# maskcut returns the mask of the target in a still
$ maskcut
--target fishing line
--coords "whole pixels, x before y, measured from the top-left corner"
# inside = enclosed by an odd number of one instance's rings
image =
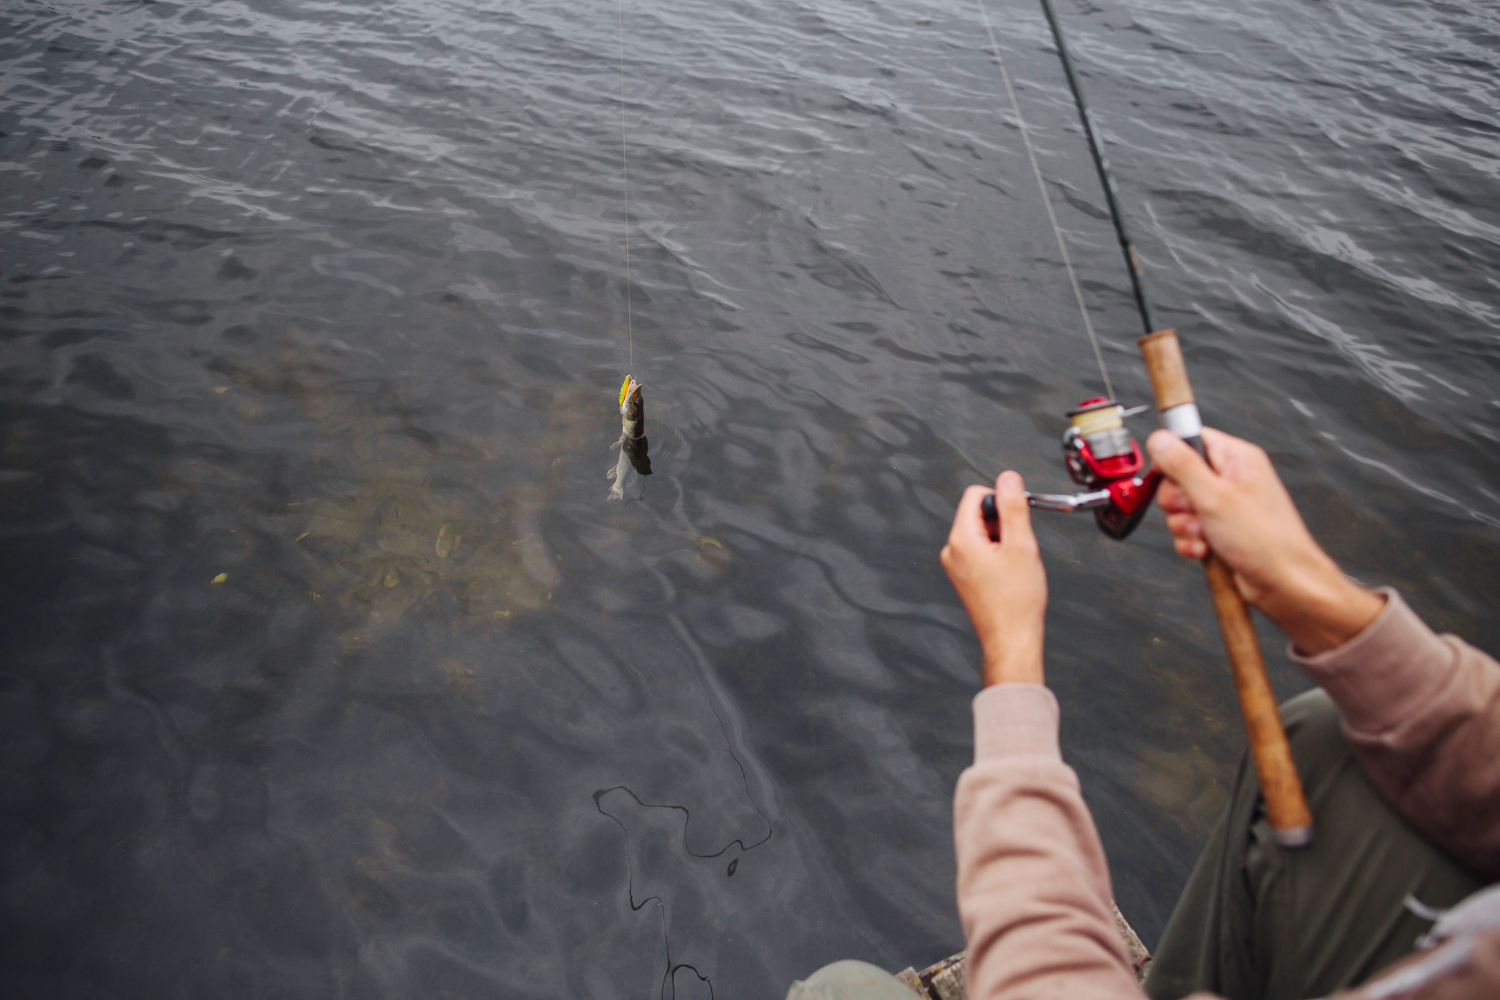
[[[625,243],[624,248],[626,279],[627,319],[627,334],[629,358],[629,371],[634,372],[633,349],[633,319],[632,314],[630,236],[630,209],[628,189],[628,160],[625,112],[626,108],[623,27],[623,3],[617,0],[617,24],[619,44],[620,112],[623,194],[625,221]]]
[[[1024,147],[1041,196],[1041,200],[1054,235],[1088,336],[1100,370],[1107,396],[1113,400],[1114,394],[1098,338],[1090,317],[1062,230],[1057,220],[1015,91],[992,26],[984,0],[976,0],[990,44],[992,54],[998,69],[1020,132]]]
[[[755,800],[749,786],[747,769],[735,750],[729,727],[717,706],[713,690],[706,679],[706,664],[699,649],[677,616],[673,615],[671,621],[675,631],[693,655],[693,660],[699,667],[699,678],[709,704],[724,737],[727,751],[739,771],[747,799],[753,810],[767,823],[767,833],[759,839],[747,844],[743,838],[734,838],[714,853],[699,853],[692,850],[689,842],[690,810],[685,806],[673,803],[655,803],[643,801],[632,789],[623,784],[596,790],[593,795],[597,810],[619,822],[613,815],[604,811],[601,804],[602,797],[613,791],[624,791],[642,808],[674,810],[683,813],[683,848],[689,856],[702,859],[719,858],[737,844],[743,852],[748,852],[768,842],[774,834],[774,827],[770,818]]]
[[[721,857],[737,844],[743,852],[747,852],[767,842],[774,832],[769,820],[752,802],[752,806],[767,821],[768,833],[763,837],[747,845],[742,838],[734,838],[719,850],[712,853],[693,852],[688,841],[691,816],[689,808],[678,804],[645,802],[629,786],[621,784],[607,788],[596,790],[593,795],[597,811],[619,822],[617,818],[603,809],[601,803],[601,798],[613,791],[622,791],[629,795],[640,807],[647,809],[664,809],[680,812],[684,815],[683,830],[685,853],[692,857],[700,859],[715,859]]]
[[[600,797],[615,788],[595,792],[594,799],[597,810],[621,828],[626,844],[626,852],[628,887],[628,904],[633,912],[637,912],[654,900],[658,905],[666,958],[666,968],[657,995],[664,1000],[668,981],[672,983],[672,996],[675,1000],[675,973],[682,969],[688,969],[701,981],[709,985],[710,1000],[714,998],[713,981],[689,963],[672,963],[670,938],[667,932],[667,924],[664,901],[660,895],[649,896],[637,903],[633,896],[633,863],[631,857],[629,831],[618,818],[602,809]],[[635,799],[634,793],[624,786],[615,786],[619,789],[623,789]]]

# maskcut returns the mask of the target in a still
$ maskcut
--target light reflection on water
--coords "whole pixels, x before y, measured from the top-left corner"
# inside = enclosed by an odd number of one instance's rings
[[[563,4],[52,4],[0,14],[0,487],[7,978],[34,993],[305,995],[647,995],[779,996],[790,979],[838,956],[919,965],[958,948],[948,796],[967,755],[976,648],[934,557],[961,486],[1007,465],[1057,489],[1062,413],[1099,386],[970,6],[748,2],[624,5],[626,128],[630,153],[636,374],[646,386],[653,472],[640,503],[606,501],[626,340],[614,11]],[[1436,624],[1496,646],[1496,170],[1495,31],[1482,12],[1432,5],[1133,2],[1064,10],[1141,241],[1161,314],[1181,329],[1209,420],[1268,446],[1320,535],[1354,573],[1399,584]],[[1206,599],[1153,516],[1127,546],[1106,542],[1087,519],[1039,521],[1052,584],[1049,678],[1064,703],[1064,738],[1110,851],[1121,908],[1153,941],[1221,802],[1240,738]],[[1127,288],[1039,15],[1024,3],[994,9],[1120,392],[1145,400]],[[1273,655],[1284,692],[1300,681]]]

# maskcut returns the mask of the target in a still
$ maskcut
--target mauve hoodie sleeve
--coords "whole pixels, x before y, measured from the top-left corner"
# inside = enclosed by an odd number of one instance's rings
[[[1073,770],[1062,762],[1058,739],[1059,711],[1055,697],[1044,685],[1002,684],[985,689],[974,699],[975,761],[960,777],[955,796],[958,907],[967,942],[968,996],[974,1000],[1060,1000],[1142,998],[1111,913],[1112,892],[1104,854]]]
[[[1386,589],[1387,607],[1363,632],[1337,649],[1312,657],[1290,654],[1330,696],[1341,711],[1344,733],[1362,767],[1384,797],[1409,821],[1440,846],[1485,876],[1500,875],[1500,663],[1454,636],[1434,634],[1393,590]]]
[[[1038,684],[1002,684],[984,690],[974,699],[975,763],[961,775],[955,797],[958,906],[967,941],[968,993],[975,1000],[1141,998],[1109,909],[1112,896],[1104,855],[1074,772],[1062,762],[1058,741],[1059,706],[1049,690]],[[1387,606],[1372,624],[1344,646],[1312,658],[1292,654],[1340,706],[1347,738],[1376,787],[1417,827],[1484,874],[1500,873],[1500,663],[1451,636],[1435,636],[1393,591],[1386,591]]]

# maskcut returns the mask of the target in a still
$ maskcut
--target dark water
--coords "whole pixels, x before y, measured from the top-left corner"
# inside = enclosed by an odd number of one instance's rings
[[[1055,446],[1065,409],[1100,387],[971,3],[752,0],[600,3],[11,2],[0,13],[0,703],[4,972],[10,994],[38,997],[651,997],[779,997],[790,979],[838,956],[923,965],[961,946],[952,897],[950,790],[968,756],[977,649],[934,557],[961,486],[1012,465],[1042,489],[1066,484]],[[1209,421],[1269,447],[1318,533],[1355,574],[1398,584],[1435,624],[1500,647],[1497,338],[1500,327],[1500,13],[1493,4],[1131,0],[1063,6],[1165,319],[1180,328]],[[1041,523],[1052,586],[1049,677],[1064,702],[1064,743],[1101,825],[1122,909],[1154,941],[1221,801],[1241,741],[1199,573],[1174,559],[1156,514],[1127,545],[1106,542],[1084,518]],[[1041,20],[1029,2],[993,6],[1122,397],[1146,400],[1126,285]],[[645,384],[653,467],[640,503],[606,502],[627,352],[617,32],[623,35],[632,217],[634,372]],[[1300,682],[1273,651],[1284,692]]]

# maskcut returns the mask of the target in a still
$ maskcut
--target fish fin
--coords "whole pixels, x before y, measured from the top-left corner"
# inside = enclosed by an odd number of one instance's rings
[[[618,466],[611,466],[607,473],[607,479],[614,480],[617,478],[618,470]]]
[[[618,481],[610,489],[607,499],[612,500],[624,500],[623,484]]]

